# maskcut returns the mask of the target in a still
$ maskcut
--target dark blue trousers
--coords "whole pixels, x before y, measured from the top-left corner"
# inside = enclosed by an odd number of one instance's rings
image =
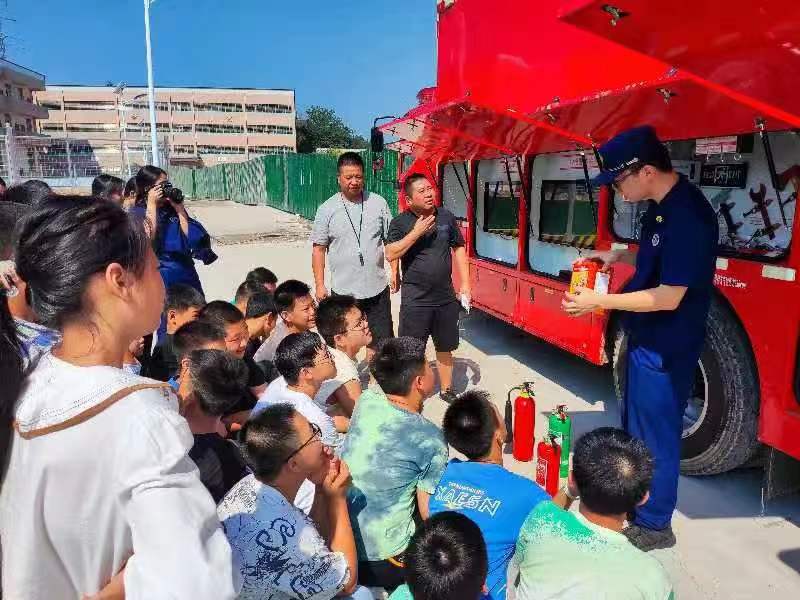
[[[654,457],[654,473],[649,500],[636,511],[635,524],[652,529],[663,529],[670,525],[672,515],[677,503],[677,492],[680,463],[680,454],[683,417],[691,390],[699,353],[691,352],[677,359],[665,360],[658,352],[631,344],[628,350],[625,395],[623,409],[623,427],[629,433],[645,442]]]

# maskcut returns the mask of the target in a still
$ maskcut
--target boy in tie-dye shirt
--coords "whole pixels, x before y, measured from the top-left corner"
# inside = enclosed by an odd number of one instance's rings
[[[382,587],[392,590],[403,583],[402,555],[415,531],[415,516],[417,512],[424,519],[428,517],[428,502],[447,464],[448,452],[441,430],[420,414],[424,400],[432,394],[434,377],[425,357],[423,344],[411,338],[396,338],[384,341],[371,364],[372,373],[383,391],[369,389],[360,396],[351,420],[349,432],[342,449],[342,457],[350,467],[353,483],[348,495],[348,503],[359,560],[359,580],[363,585]]]

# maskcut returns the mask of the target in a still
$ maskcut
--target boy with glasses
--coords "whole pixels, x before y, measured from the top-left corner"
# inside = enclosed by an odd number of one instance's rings
[[[336,366],[336,376],[324,382],[314,400],[324,409],[337,405],[348,417],[352,415],[356,401],[363,391],[356,364],[356,357],[360,351],[371,343],[372,335],[366,317],[359,307],[356,299],[352,296],[331,296],[321,301],[317,309],[316,321],[318,330],[328,346]]]
[[[349,467],[322,444],[322,431],[290,404],[275,404],[249,420],[243,431],[245,453],[253,474],[242,479],[227,495],[217,510],[233,552],[234,572],[240,600],[269,598],[326,600],[337,597],[371,600],[372,596],[368,590],[357,585],[358,571],[355,546],[346,499],[350,478]],[[292,502],[304,482],[311,482],[316,491],[312,514],[308,516]]]

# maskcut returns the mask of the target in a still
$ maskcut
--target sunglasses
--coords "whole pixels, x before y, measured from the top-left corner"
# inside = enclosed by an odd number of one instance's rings
[[[284,463],[289,461],[307,446],[317,440],[322,441],[322,434],[321,430],[317,424],[313,423],[309,423],[312,431],[312,436],[305,442],[299,447],[285,458]]]

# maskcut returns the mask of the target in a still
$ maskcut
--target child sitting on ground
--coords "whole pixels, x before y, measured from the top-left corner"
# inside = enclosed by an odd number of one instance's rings
[[[245,312],[245,316],[248,332],[250,337],[245,352],[245,360],[251,360],[258,349],[269,336],[275,327],[277,320],[277,310],[272,295],[265,292],[260,292],[251,296],[248,301]],[[280,376],[272,361],[265,360],[256,364],[262,369],[268,384]]]
[[[474,522],[460,513],[447,511],[436,514],[422,524],[412,538],[405,554],[405,584],[401,586],[390,596],[390,600],[475,600],[484,597],[483,591],[488,569],[487,549],[480,530]]]
[[[166,381],[175,375],[178,368],[178,360],[173,345],[173,337],[176,331],[184,324],[195,320],[206,303],[202,294],[193,287],[183,284],[176,284],[169,287],[166,294],[165,310],[166,332],[163,339],[159,340],[153,352],[148,369],[147,376],[162,381]]]
[[[249,473],[240,451],[234,443],[225,439],[227,432],[220,418],[233,407],[247,390],[247,369],[244,363],[223,350],[195,350],[180,360],[181,381],[178,393],[184,413],[195,441],[188,455],[199,468],[201,480],[213,497],[215,503],[219,503],[228,491]]]
[[[192,352],[198,350],[216,350],[227,351],[224,330],[211,323],[200,321],[193,321],[185,324],[176,331],[173,338],[173,345],[179,364]],[[180,382],[179,372],[168,381],[174,390],[178,391]]]

